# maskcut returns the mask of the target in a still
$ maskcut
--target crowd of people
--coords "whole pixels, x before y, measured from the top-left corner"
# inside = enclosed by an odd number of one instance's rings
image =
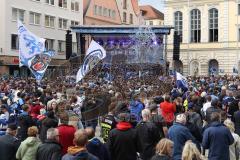
[[[240,146],[240,78],[232,76],[214,77],[188,77],[188,90],[184,90],[178,87],[174,77],[166,77],[150,76],[143,79],[134,78],[125,80],[119,76],[112,82],[99,78],[91,77],[80,84],[70,83],[57,78],[55,81],[43,80],[40,86],[32,79],[9,78],[0,80],[0,89],[1,108],[0,117],[0,160],[123,160],[203,160],[207,159],[214,160],[239,160]],[[100,109],[107,108],[107,112],[97,113],[91,123],[86,123],[85,111],[94,110],[94,106]]]

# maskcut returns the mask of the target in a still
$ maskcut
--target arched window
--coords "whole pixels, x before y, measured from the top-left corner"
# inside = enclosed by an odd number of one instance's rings
[[[196,9],[193,9],[191,12],[191,42],[196,43],[200,42],[201,38],[201,14],[200,10]]]
[[[217,42],[218,40],[218,10],[215,8],[211,9],[209,11],[209,42]]]
[[[180,42],[182,42],[182,36],[183,22],[182,12],[178,11],[174,13],[174,23],[175,33],[180,36]]]

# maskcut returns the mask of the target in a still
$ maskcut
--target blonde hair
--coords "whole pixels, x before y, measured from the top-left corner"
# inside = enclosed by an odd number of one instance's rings
[[[28,132],[27,133],[29,137],[36,137],[38,133],[38,128],[35,126],[30,127],[28,128]]]
[[[194,143],[191,142],[193,141],[187,141],[185,144],[185,145],[183,149],[182,156],[182,160],[204,160],[204,158],[199,151]]]
[[[173,141],[170,140],[166,138],[164,138],[160,140],[156,146],[156,154],[163,155],[168,155],[171,153],[168,153],[168,147],[171,145],[173,145]]]
[[[235,130],[234,124],[230,119],[226,119],[224,122],[224,125],[232,132],[236,131]]]

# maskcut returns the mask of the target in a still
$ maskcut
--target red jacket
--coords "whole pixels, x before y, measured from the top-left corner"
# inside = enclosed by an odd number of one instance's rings
[[[173,121],[175,117],[174,118],[174,114],[176,111],[176,107],[174,107],[174,105],[172,103],[165,101],[161,103],[160,106],[162,113],[162,115],[166,122],[169,123],[173,122]]]
[[[37,119],[38,115],[40,115],[40,110],[43,108],[45,108],[39,104],[35,104],[37,105],[31,105],[30,107],[31,111],[30,109],[30,115],[35,119]]]
[[[57,127],[57,128],[59,132],[59,143],[61,144],[62,148],[62,153],[63,155],[67,153],[67,151],[68,147],[73,146],[73,144],[74,134],[76,130],[74,126],[62,124]]]

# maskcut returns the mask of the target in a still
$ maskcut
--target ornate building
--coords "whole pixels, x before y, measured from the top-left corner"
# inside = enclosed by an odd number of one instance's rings
[[[239,51],[240,29],[239,21],[240,11],[240,4],[235,0],[166,0],[165,9],[165,25],[169,25],[174,26],[175,30],[174,31],[181,36],[180,53],[180,59],[173,61],[173,36],[174,32],[172,32],[168,40],[169,44],[168,49],[168,61],[170,61],[170,68],[182,72],[186,75],[209,75],[213,74],[217,75],[232,74],[236,74],[240,69],[240,56]]]

